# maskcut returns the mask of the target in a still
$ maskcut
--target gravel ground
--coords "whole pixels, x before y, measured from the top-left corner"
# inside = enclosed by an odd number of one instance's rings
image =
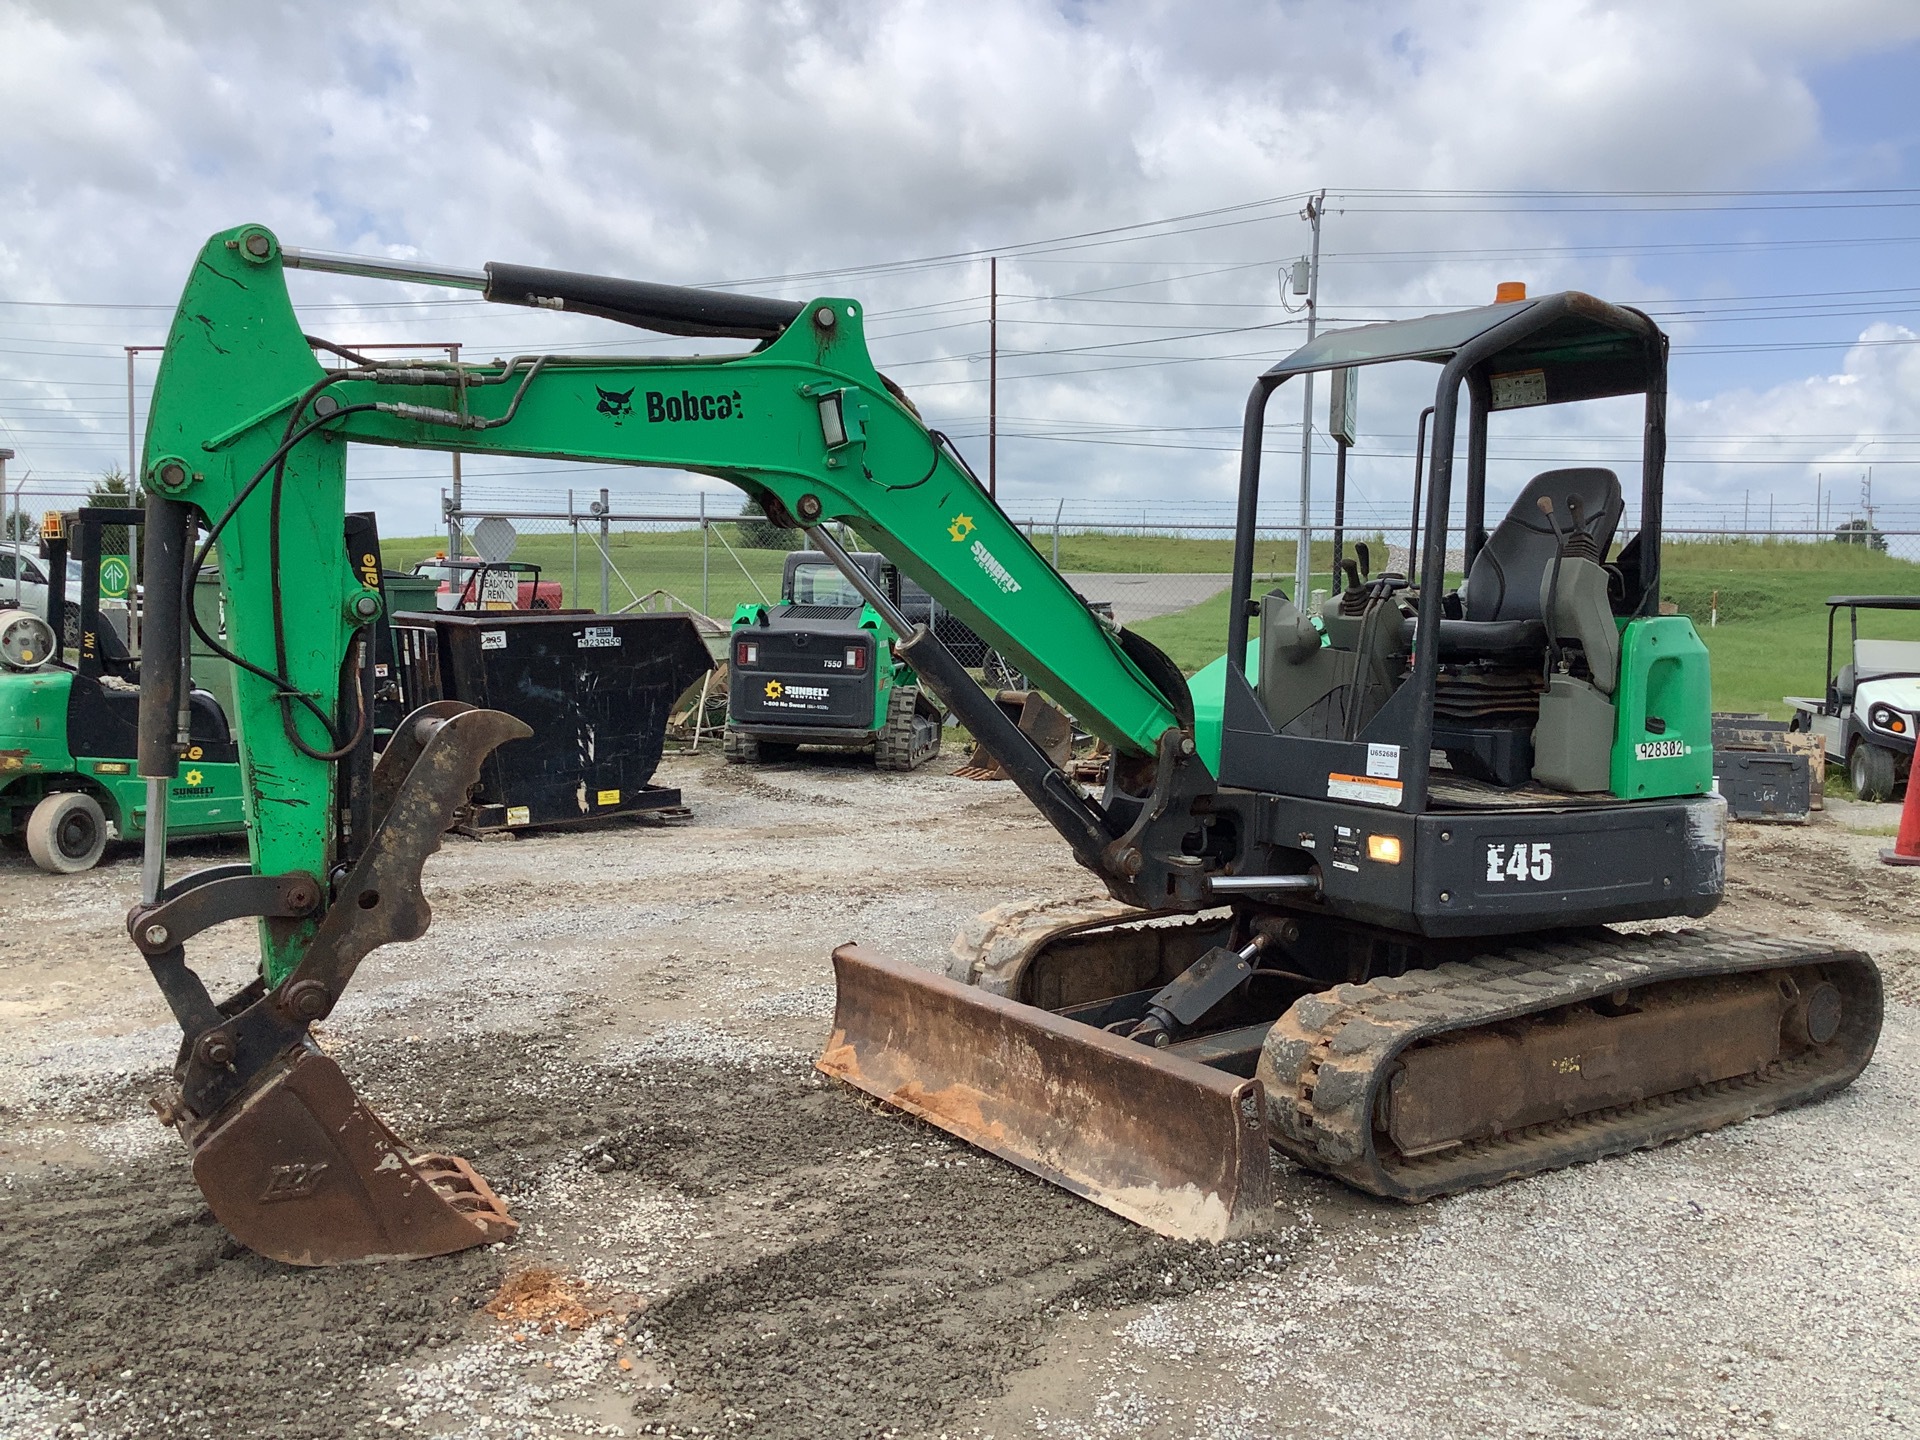
[[[176,1036],[120,925],[138,875],[133,858],[59,880],[0,850],[0,1099],[0,1436],[253,1436],[727,1434],[759,1436],[1869,1436],[1920,1431],[1914,1100],[1920,1089],[1920,877],[1876,864],[1885,837],[1820,825],[1735,830],[1726,922],[1859,944],[1881,960],[1892,999],[1881,1054],[1859,1083],[1829,1103],[1664,1149],[1413,1209],[1384,1206],[1283,1168],[1274,1225],[1252,1242],[1213,1250],[1164,1242],[811,1075],[831,1007],[830,947],[850,937],[936,968],[959,921],[993,903],[1087,892],[1086,880],[1013,790],[928,773],[882,778],[854,759],[746,772],[701,756],[668,762],[697,813],[689,825],[449,844],[426,872],[437,919],[425,940],[371,956],[322,1039],[400,1132],[468,1155],[502,1190],[525,1227],[514,1244],[410,1266],[295,1272],[237,1250],[209,1220],[176,1141],[144,1116]],[[565,1331],[483,1309],[510,1274],[550,1268],[587,1298]],[[253,952],[243,926],[196,952],[215,975],[238,980]],[[209,844],[184,863],[230,856]]]

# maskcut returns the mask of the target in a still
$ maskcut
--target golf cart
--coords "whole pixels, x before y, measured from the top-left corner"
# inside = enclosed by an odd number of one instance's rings
[[[1915,748],[1915,729],[1920,720],[1920,640],[1865,639],[1859,635],[1860,610],[1920,612],[1920,595],[1900,596],[1830,596],[1825,697],[1784,697],[1794,709],[1793,729],[1821,736],[1829,764],[1845,764],[1854,792],[1862,801],[1889,801],[1910,770]],[[1848,662],[1835,669],[1835,626],[1840,609],[1849,612]]]

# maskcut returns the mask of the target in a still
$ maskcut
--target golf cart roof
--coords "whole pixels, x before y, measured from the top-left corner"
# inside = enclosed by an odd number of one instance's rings
[[[1900,596],[1831,596],[1825,602],[1828,606],[1836,608],[1859,608],[1889,610],[1920,610],[1920,595]]]
[[[1644,392],[1660,381],[1664,363],[1664,334],[1646,314],[1578,292],[1567,292],[1331,332],[1309,342],[1266,373],[1277,381],[1297,374],[1412,359],[1443,363],[1497,329],[1498,347],[1481,363],[1485,373],[1494,378],[1493,410]]]

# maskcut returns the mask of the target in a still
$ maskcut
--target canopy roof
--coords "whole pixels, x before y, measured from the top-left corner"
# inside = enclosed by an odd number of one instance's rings
[[[1342,330],[1319,336],[1267,371],[1269,379],[1281,380],[1304,373],[1405,360],[1445,362],[1498,329],[1496,348],[1477,367],[1493,381],[1492,409],[1502,409],[1647,391],[1664,385],[1664,333],[1638,310],[1616,306],[1580,292],[1561,292],[1529,299]]]
[[[1824,602],[1831,607],[1843,607],[1894,610],[1920,610],[1920,595],[1899,596],[1831,596]]]

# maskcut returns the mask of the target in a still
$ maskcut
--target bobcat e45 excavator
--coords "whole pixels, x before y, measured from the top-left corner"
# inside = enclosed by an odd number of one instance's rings
[[[1687,620],[1658,614],[1666,337],[1642,314],[1569,293],[1325,335],[1257,379],[1246,412],[1228,656],[1200,703],[1165,655],[1090,611],[871,364],[856,301],[777,301],[497,264],[475,271],[301,254],[250,225],[212,237],[191,270],[158,377],[146,443],[148,620],[139,759],[154,820],[132,934],[185,1032],[164,1117],[180,1130],[214,1215],[257,1252],[306,1265],[441,1253],[511,1235],[515,1223],[469,1165],[400,1143],[309,1039],[369,950],[427,929],[420,870],[489,750],[525,729],[507,716],[442,702],[414,712],[373,764],[365,738],[366,635],[380,600],[339,547],[347,450],[353,442],[679,468],[728,479],[810,540],[904,639],[899,655],[997,758],[1115,903],[986,916],[946,977],[844,945],[835,955],[838,1008],[819,1068],[1163,1233],[1216,1239],[1255,1223],[1270,1201],[1270,1147],[1367,1191],[1413,1200],[1667,1140],[1813,1099],[1846,1085],[1869,1060],[1881,1020],[1879,975],[1864,954],[1780,939],[1610,931],[1609,922],[1706,916],[1723,889],[1724,805],[1710,790],[1706,658]],[[1252,585],[1263,415],[1282,382],[1312,371],[1401,359],[1440,366],[1419,562],[1410,576],[1359,574],[1316,617]],[[323,369],[290,306],[282,270],[296,266],[471,288],[498,302],[585,312],[657,332],[753,341],[745,353],[696,358],[528,355],[482,365],[343,359]],[[181,597],[217,548],[232,650],[252,863],[165,879],[162,812],[185,732],[184,692],[155,657],[185,648]],[[1638,534],[1612,554],[1623,501],[1610,471],[1565,469],[1537,478],[1492,533],[1483,531],[1488,420],[1498,410],[1636,393],[1646,398]],[[1084,795],[832,540],[827,521],[846,521],[1112,747],[1105,793]],[[216,1004],[183,948],[213,923],[255,919],[264,951],[257,980]],[[1451,513],[1464,500],[1465,594],[1443,593]],[[1454,483],[1461,389],[1467,392],[1465,486]]]

